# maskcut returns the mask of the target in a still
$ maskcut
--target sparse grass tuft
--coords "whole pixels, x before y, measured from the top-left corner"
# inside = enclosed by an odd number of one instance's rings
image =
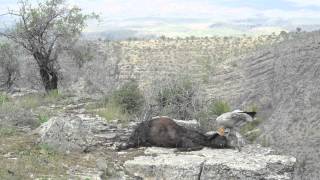
[[[40,106],[41,104],[41,100],[39,96],[35,95],[27,95],[29,96],[25,96],[21,98],[21,99],[17,101],[18,104],[17,105],[25,109],[34,109]]]
[[[42,124],[48,121],[50,118],[49,114],[45,112],[41,113],[40,113],[37,117],[40,124]]]
[[[5,93],[1,93],[0,91],[0,106],[7,102],[9,102],[9,96]]]
[[[265,137],[264,135],[260,141],[262,142],[260,142],[263,147],[269,147],[270,146],[270,142],[267,138],[266,136]]]
[[[262,133],[261,132],[259,128],[258,130],[258,126],[264,121],[261,118],[257,117],[254,121],[250,122],[245,125],[240,129],[240,133],[245,136],[246,136],[246,137],[250,142],[254,142]]]
[[[245,111],[254,112],[258,112],[259,110],[258,106],[254,104],[251,105],[245,108]]]
[[[56,104],[61,100],[63,100],[64,96],[57,91],[55,90],[52,91],[44,95],[42,94],[37,94],[27,95],[20,98],[16,101],[18,106],[19,106],[25,109],[36,109],[37,107],[44,106],[50,104]]]
[[[6,137],[14,135],[17,131],[15,128],[9,127],[0,127],[0,137]]]
[[[96,113],[100,116],[106,119],[107,120],[117,120],[124,121],[124,122],[128,120],[129,115],[127,113],[123,112],[122,108],[118,104],[113,102],[110,102],[106,104],[105,103],[104,107],[97,110]]]
[[[231,110],[231,109],[228,103],[222,100],[219,100],[213,103],[214,104],[209,105],[209,112],[210,114],[219,116],[224,113],[232,111]]]
[[[56,102],[62,98],[65,97],[57,90],[53,90],[51,91],[45,95],[45,99],[44,97],[45,102],[51,103],[55,103]]]
[[[95,104],[91,104],[85,107],[90,111],[90,112],[95,113],[109,121],[112,120],[118,120],[121,122],[128,122],[130,116],[132,115],[136,115],[140,113],[143,107],[144,103],[144,97],[140,91],[138,87],[138,84],[134,81],[130,81],[115,91],[110,95],[104,98],[99,102]]]

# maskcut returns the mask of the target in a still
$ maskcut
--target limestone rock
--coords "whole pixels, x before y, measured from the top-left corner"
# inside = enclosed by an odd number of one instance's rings
[[[133,160],[126,161],[124,164],[126,171],[132,176],[153,180],[154,179],[183,179],[187,180],[200,179],[206,180],[207,179],[217,180],[224,179],[241,179],[245,180],[250,179],[254,180],[263,179],[291,179],[293,174],[296,159],[290,156],[276,155],[274,153],[270,148],[263,148],[257,145],[248,145],[240,152],[230,149],[213,149],[205,148],[199,151],[183,152],[174,152],[174,149],[158,148],[157,147],[147,148],[144,156],[135,157]]]
[[[40,135],[38,142],[47,144],[57,150],[65,152],[75,151],[79,152],[90,151],[94,150],[98,148],[109,148],[113,147],[116,143],[120,143],[126,140],[130,136],[132,128],[122,128],[116,124],[108,123],[103,119],[99,117],[91,117],[85,114],[66,114],[51,118],[49,121],[48,121],[35,130],[35,133]]]

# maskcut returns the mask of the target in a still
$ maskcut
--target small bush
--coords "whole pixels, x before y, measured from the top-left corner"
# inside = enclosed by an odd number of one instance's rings
[[[40,145],[36,146],[36,149],[40,154],[45,155],[51,156],[52,155],[57,155],[57,153],[50,145],[46,144],[38,144]]]
[[[38,118],[39,123],[42,124],[46,122],[50,119],[49,115],[46,113],[40,113],[37,118]]]
[[[58,90],[51,90],[53,91],[49,91],[45,96],[45,101],[50,102],[48,103],[53,103],[57,101],[63,97],[62,94],[60,94]]]
[[[260,141],[259,143],[264,147],[269,147],[270,146],[270,142],[268,138],[265,136],[263,136]]]
[[[105,103],[104,107],[97,110],[96,113],[100,116],[106,119],[107,120],[114,120],[127,121],[129,116],[128,114],[123,112],[122,108],[117,104],[115,103],[110,102],[106,104]]]
[[[231,110],[231,109],[227,102],[221,100],[217,100],[219,101],[216,101],[210,105],[209,106],[209,113],[210,115],[214,115],[219,116],[224,113],[232,111]]]
[[[240,132],[241,134],[246,136],[246,137],[250,142],[254,142],[262,133],[261,132],[259,128],[258,130],[258,126],[264,121],[260,118],[258,116],[255,120],[246,124],[242,127],[241,126]]]
[[[7,102],[9,102],[9,98],[7,94],[3,93],[0,92],[0,106]]]
[[[194,85],[190,79],[178,79],[173,82],[168,84],[159,90],[158,91],[155,101],[157,106],[159,110],[158,110],[160,115],[165,115],[169,116],[173,118],[182,119],[190,119],[194,118],[197,111],[199,109],[197,100],[196,99],[196,90]]]
[[[258,106],[254,104],[251,105],[244,109],[247,111],[250,112],[258,112],[259,110]]]
[[[142,109],[145,101],[144,98],[143,94],[141,92],[138,87],[138,83],[134,81],[129,81],[131,82],[126,83],[113,93],[111,97],[108,101],[111,101],[119,105],[124,113],[134,114],[139,113]]]

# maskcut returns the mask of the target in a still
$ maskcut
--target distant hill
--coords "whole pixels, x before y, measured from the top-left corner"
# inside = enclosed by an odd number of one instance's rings
[[[118,29],[120,30],[112,30],[100,32],[97,32],[83,33],[83,36],[88,39],[97,39],[99,38],[109,40],[118,40],[135,39],[133,38],[140,39],[152,39],[156,38],[156,36],[151,34],[141,34],[140,32],[133,30],[125,30]]]
[[[109,39],[115,39],[138,38],[145,37],[150,38],[162,36],[173,37],[183,37],[194,36],[198,37],[213,36],[238,36],[244,34],[254,36],[263,34],[268,35],[274,33],[279,33],[282,31],[293,32],[298,27],[305,31],[312,31],[320,29],[320,24],[300,24],[294,21],[278,19],[256,18],[243,19],[230,21],[218,21],[209,19],[193,18],[172,18],[150,17],[142,17],[140,18],[132,18],[112,20],[107,20],[102,23],[100,29],[100,35]],[[90,32],[95,32],[94,30]]]

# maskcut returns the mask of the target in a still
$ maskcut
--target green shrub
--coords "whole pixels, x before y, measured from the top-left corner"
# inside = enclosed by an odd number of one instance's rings
[[[245,111],[252,112],[258,112],[259,110],[258,106],[254,104],[251,105],[246,108],[245,107]]]
[[[165,115],[169,116],[173,118],[182,119],[189,119],[194,118],[198,108],[197,105],[198,104],[196,100],[196,91],[194,86],[191,80],[189,79],[178,79],[159,90],[155,99],[157,107],[159,108],[159,114],[161,115]]]
[[[264,147],[269,147],[270,146],[270,142],[266,136],[263,136],[260,141],[259,143]]]
[[[40,113],[37,118],[38,118],[39,123],[42,124],[48,121],[50,118],[48,114],[49,113]]]
[[[104,107],[97,110],[96,113],[100,116],[106,119],[107,120],[117,120],[124,121],[124,122],[128,120],[128,116],[129,116],[127,113],[123,112],[122,108],[118,104],[113,102],[110,102],[106,104],[105,103]]]
[[[52,90],[48,92],[45,96],[45,101],[49,103],[53,103],[57,101],[63,97],[61,93],[60,94],[58,90]]]
[[[262,134],[260,130],[259,128],[258,130],[258,126],[264,121],[260,118],[258,116],[255,120],[246,124],[242,127],[241,126],[240,132],[241,134],[246,136],[246,137],[250,142],[254,142],[257,138],[258,137]]]
[[[9,98],[7,94],[3,93],[0,92],[0,105],[5,104],[3,103],[9,102]]]
[[[126,83],[122,86],[118,90],[114,91],[110,99],[107,100],[115,103],[119,105],[124,113],[135,114],[135,113],[139,113],[142,109],[145,101],[144,98],[143,94],[141,92],[138,87],[138,83],[134,81],[131,81]]]
[[[55,155],[58,153],[48,144],[38,144],[38,146],[36,148],[39,153],[43,155],[49,155],[47,156]]]
[[[209,113],[210,115],[214,115],[219,116],[224,113],[232,111],[231,110],[231,109],[228,103],[224,101],[220,100],[219,100],[209,105]]]

